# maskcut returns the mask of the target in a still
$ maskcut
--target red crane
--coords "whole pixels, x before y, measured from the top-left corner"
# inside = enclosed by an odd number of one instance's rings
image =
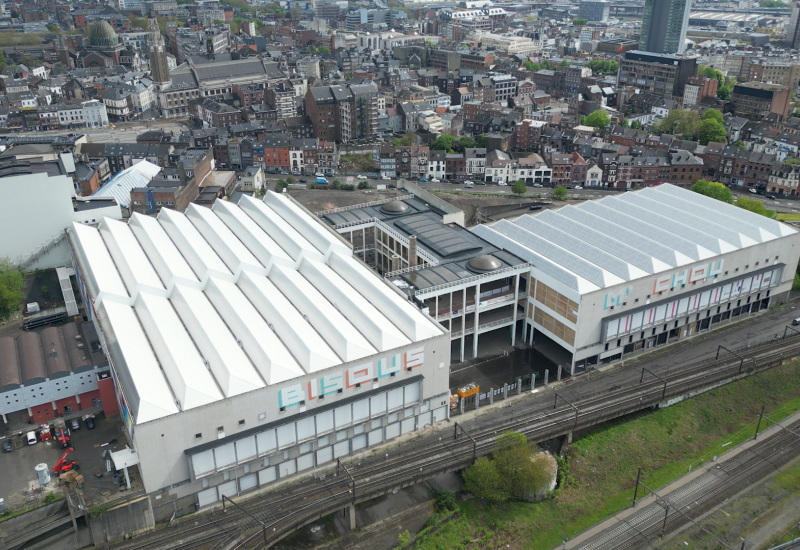
[[[63,454],[59,460],[54,467],[53,472],[56,474],[64,472],[71,470],[78,470],[79,468],[77,461],[71,461],[66,459],[69,454],[75,449],[70,446]]]

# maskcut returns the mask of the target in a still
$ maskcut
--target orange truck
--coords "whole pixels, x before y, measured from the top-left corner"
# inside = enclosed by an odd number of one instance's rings
[[[478,384],[474,382],[458,388],[457,390],[457,394],[459,398],[463,399],[469,396],[475,395],[480,392],[480,388]]]

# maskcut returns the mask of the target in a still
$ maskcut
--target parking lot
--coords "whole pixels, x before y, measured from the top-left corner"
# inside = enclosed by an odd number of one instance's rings
[[[21,437],[18,430],[8,434],[7,438],[11,440],[15,450],[9,453],[0,453],[0,466],[4,474],[0,477],[0,498],[4,498],[6,506],[12,510],[32,503],[36,497],[31,493],[33,489],[40,499],[49,491],[56,490],[59,486],[58,475],[53,474],[53,468],[64,452],[57,441],[51,440],[27,446],[24,428]],[[115,482],[113,473],[107,472],[107,464],[102,455],[105,450],[118,450],[125,447],[125,439],[122,433],[119,418],[106,419],[101,413],[95,416],[95,429],[89,431],[83,421],[79,430],[71,432],[72,445],[74,449],[67,457],[71,460],[77,460],[79,465],[79,473],[84,476],[83,496],[87,507],[120,497],[125,490],[124,479],[122,481],[122,488]],[[51,476],[50,486],[43,491],[39,491],[35,467],[39,463],[46,463]],[[141,488],[138,472],[133,472],[132,492]]]

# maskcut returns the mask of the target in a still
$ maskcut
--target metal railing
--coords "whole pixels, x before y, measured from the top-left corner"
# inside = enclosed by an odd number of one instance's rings
[[[512,323],[514,321],[514,317],[512,316],[496,320],[488,323],[478,325],[478,332],[491,329],[500,326]],[[461,337],[462,335],[466,335],[473,334],[475,331],[474,325],[473,327],[464,330],[458,331],[451,331],[451,339]]]
[[[515,272],[524,273],[532,268],[532,263],[525,263],[515,266],[509,266],[483,274],[478,275],[445,283],[431,287],[415,291],[415,296],[420,298],[425,295],[438,293],[439,290],[456,286],[467,285],[485,279],[496,279],[497,275],[508,272]]]
[[[413,198],[413,195],[409,194],[405,194],[405,195],[376,200],[371,202],[334,208],[315,212],[316,217],[323,217],[324,215],[341,212],[361,209],[369,207],[378,206],[394,201],[401,201]]]

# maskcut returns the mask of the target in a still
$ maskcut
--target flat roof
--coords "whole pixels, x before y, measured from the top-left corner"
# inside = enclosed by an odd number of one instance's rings
[[[163,208],[156,219],[135,213],[128,224],[107,218],[96,228],[74,224],[69,239],[91,293],[128,404],[137,423],[146,422],[441,335],[445,330],[354,258],[351,247],[287,197],[269,191],[263,202],[244,195],[238,205],[217,200],[212,208],[190,205],[185,214]]]
[[[470,267],[470,260],[480,256],[492,256],[498,260],[497,269],[527,265],[527,261],[483,239],[478,235],[456,224],[445,224],[441,214],[427,202],[416,196],[410,196],[403,199],[388,201],[381,204],[369,204],[362,207],[351,207],[323,214],[323,219],[331,225],[349,224],[377,219],[404,237],[415,236],[420,249],[436,260],[437,264],[392,277],[396,285],[409,294],[448,283],[452,283],[486,273]]]
[[[477,226],[471,231],[497,246],[505,248],[533,263],[534,267],[550,275],[580,294],[587,293],[794,234],[796,230],[785,224],[670,184],[661,185],[563,207],[557,210],[545,210],[535,215],[524,215],[514,221],[502,220],[490,225]]]

